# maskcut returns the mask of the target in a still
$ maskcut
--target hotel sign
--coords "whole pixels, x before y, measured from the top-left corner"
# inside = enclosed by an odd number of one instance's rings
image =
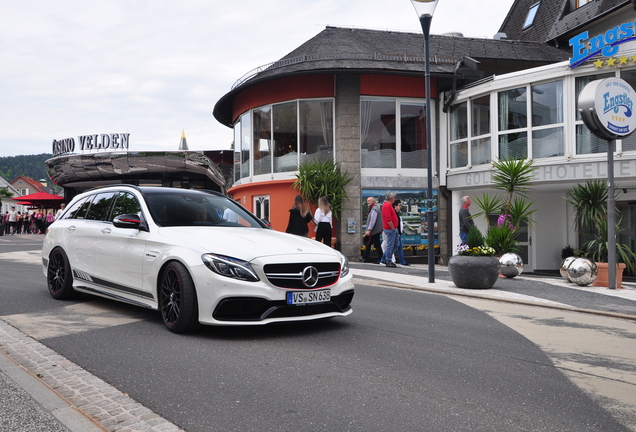
[[[538,166],[534,167],[532,174],[532,180],[535,185],[559,183],[564,182],[580,182],[592,179],[607,179],[608,173],[607,161],[602,161],[573,163]],[[447,178],[447,185],[449,189],[491,188],[492,184],[491,175],[491,170],[466,173],[457,173],[449,174]],[[617,177],[628,178],[636,178],[636,160],[621,160],[613,162],[614,170]]]
[[[578,66],[587,60],[600,54],[605,57],[610,57],[616,55],[619,50],[619,45],[636,39],[636,22],[626,22],[606,31],[605,33],[597,35],[591,38],[589,36],[589,32],[585,31],[570,39],[569,44],[572,48],[572,57],[570,60],[570,69]]]
[[[125,149],[129,148],[129,133],[113,133],[109,134],[100,134],[77,136],[80,151],[90,150]],[[73,137],[59,140],[53,140],[52,147],[53,156],[58,156],[63,154],[67,154],[75,152],[76,146],[76,141]]]
[[[611,140],[625,138],[633,133],[636,128],[636,117],[634,113],[634,104],[636,97],[634,90],[626,81],[618,78],[605,78],[607,79],[591,81],[580,93],[579,98],[578,109],[585,124],[592,133],[602,139]]]

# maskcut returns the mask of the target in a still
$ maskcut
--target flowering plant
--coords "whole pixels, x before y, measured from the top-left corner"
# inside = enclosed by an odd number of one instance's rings
[[[458,255],[465,256],[494,256],[496,252],[492,247],[486,246],[476,246],[472,248],[465,244],[463,244],[458,246],[456,251]]]

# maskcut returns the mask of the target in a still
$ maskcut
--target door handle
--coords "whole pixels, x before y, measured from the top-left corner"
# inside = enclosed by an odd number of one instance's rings
[[[67,231],[70,232],[74,232],[76,228],[75,226],[69,226],[68,228],[67,226]]]
[[[109,234],[111,233],[111,229],[109,228],[105,228],[101,230],[101,233],[104,234]]]

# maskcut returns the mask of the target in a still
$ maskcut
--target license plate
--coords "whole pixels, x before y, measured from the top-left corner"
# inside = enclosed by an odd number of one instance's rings
[[[298,305],[316,303],[326,302],[330,301],[331,295],[331,290],[319,290],[317,291],[312,291],[290,292],[287,293],[287,304],[292,305]]]

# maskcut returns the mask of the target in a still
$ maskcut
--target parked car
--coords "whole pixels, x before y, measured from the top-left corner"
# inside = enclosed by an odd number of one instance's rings
[[[73,298],[79,293],[88,293],[160,311],[165,326],[172,332],[189,332],[200,323],[214,325],[253,325],[344,316],[352,313],[351,303],[354,293],[354,286],[346,258],[337,251],[313,240],[268,229],[265,223],[234,201],[216,192],[170,188],[115,185],[87,191],[75,197],[60,218],[49,227],[44,238],[42,253],[43,269],[50,295],[59,300]]]

